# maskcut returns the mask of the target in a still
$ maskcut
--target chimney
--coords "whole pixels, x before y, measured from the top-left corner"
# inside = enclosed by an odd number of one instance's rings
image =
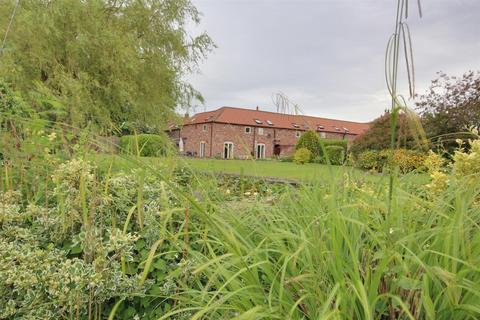
[[[257,104],[256,109],[256,111],[259,111],[259,106]]]

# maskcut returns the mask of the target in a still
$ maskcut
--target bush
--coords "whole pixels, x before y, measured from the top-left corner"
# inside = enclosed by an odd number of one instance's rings
[[[374,150],[368,150],[361,153],[355,158],[354,162],[357,167],[368,170],[382,171],[383,168],[390,163],[394,165],[397,165],[402,173],[406,173],[415,170],[423,169],[422,168],[427,155],[424,154],[415,150],[399,149],[392,151],[388,149],[385,149],[380,151]]]
[[[139,151],[139,155],[148,157],[157,156],[163,156],[167,154],[170,147],[170,144],[165,137],[159,135],[149,134],[141,134],[137,135],[128,135],[120,137],[120,148],[122,153],[126,153],[130,154],[137,155],[137,150]]]
[[[351,146],[350,150],[354,155],[358,155],[363,152],[370,150],[376,150],[381,151],[390,148],[391,142],[391,123],[390,125],[391,117],[388,112],[383,115],[372,122],[368,130],[356,138]],[[406,114],[399,114],[397,119],[396,142],[397,146],[405,149],[411,149],[416,146],[415,135],[410,128],[409,121],[414,121],[407,118]]]
[[[341,146],[335,145],[332,145],[325,147],[328,157],[330,164],[335,165],[341,165],[344,163],[345,157],[345,151],[343,147]],[[327,157],[324,158],[327,159]]]
[[[298,140],[296,146],[296,150],[298,150],[302,148],[304,148],[308,149],[311,153],[311,157],[314,158],[320,155],[321,151],[320,138],[317,133],[311,130],[307,130]]]
[[[348,140],[341,140],[321,139],[315,131],[309,130],[304,133],[299,139],[296,145],[297,150],[304,148],[308,149],[311,153],[311,158],[312,162],[319,163],[327,163],[324,153],[330,146],[339,147],[343,150],[343,159],[347,153],[348,145]],[[334,148],[331,150],[338,150],[340,149]],[[332,151],[338,153],[341,151]],[[342,159],[341,163],[343,163]],[[340,154],[337,155],[340,156]]]
[[[304,164],[310,162],[312,155],[311,151],[309,149],[305,148],[301,148],[297,150],[296,151],[294,157],[294,162],[298,164]]]
[[[366,170],[379,170],[378,165],[378,154],[379,152],[375,150],[368,150],[359,154],[354,161],[355,166]]]
[[[326,139],[322,139],[321,141],[320,139],[321,146],[322,144],[325,148],[329,146],[339,146],[343,148],[345,153],[347,152],[348,146],[348,141],[346,140],[342,140]]]
[[[396,149],[393,155],[393,160],[394,164],[398,165],[401,172],[404,173],[410,172],[416,170],[422,169],[424,165],[426,158],[425,154],[417,151],[404,149]]]

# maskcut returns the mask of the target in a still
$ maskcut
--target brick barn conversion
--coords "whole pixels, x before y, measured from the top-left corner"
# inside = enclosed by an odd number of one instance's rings
[[[307,130],[315,130],[324,139],[347,139],[350,143],[370,126],[366,123],[362,123],[299,115],[294,115],[263,111],[252,109],[248,109],[229,107],[222,107],[213,111],[198,113],[191,117],[186,117],[182,126],[172,125],[169,130],[169,134],[176,142],[182,154],[198,157],[231,159],[235,158],[244,159],[251,157],[262,158],[289,156],[293,155],[298,138]]]

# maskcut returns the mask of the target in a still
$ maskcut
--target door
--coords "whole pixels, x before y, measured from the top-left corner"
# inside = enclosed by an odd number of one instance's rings
[[[201,143],[200,141],[200,146],[199,155],[201,158],[205,157],[205,150],[206,144],[203,140]]]
[[[256,151],[256,158],[259,159],[264,159],[265,157],[265,144],[257,144]]]
[[[233,143],[231,142],[226,142],[224,143],[224,147],[223,158],[226,159],[232,159],[233,157]]]
[[[275,156],[279,156],[281,152],[281,148],[279,144],[275,144],[274,146],[274,150],[273,152]]]

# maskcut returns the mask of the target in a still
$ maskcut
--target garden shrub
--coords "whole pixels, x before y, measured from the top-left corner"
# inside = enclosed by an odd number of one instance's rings
[[[308,149],[311,153],[311,157],[314,158],[320,155],[321,151],[320,138],[317,133],[311,130],[309,130],[302,134],[301,136],[298,140],[296,144],[296,150],[303,148],[304,148]]]
[[[348,142],[347,140],[329,139],[321,139],[320,142],[325,148],[329,146],[338,146],[343,147],[345,154],[348,148]]]
[[[345,151],[343,147],[342,146],[334,145],[330,145],[325,148],[327,153],[330,164],[335,165],[341,165],[344,163],[345,157]],[[326,155],[324,159],[327,159]]]
[[[297,150],[296,151],[294,157],[294,162],[298,164],[304,164],[310,162],[312,154],[310,150],[306,148],[301,148]]]
[[[357,167],[368,170],[382,171],[385,166],[390,164],[398,166],[401,172],[404,173],[410,172],[415,170],[419,170],[423,168],[426,155],[418,151],[403,149],[397,149],[393,151],[387,149],[378,151],[376,150],[368,150],[361,153],[356,156],[354,162]]]
[[[140,154],[138,155],[149,157],[159,156],[163,156],[167,154],[169,150],[170,146],[168,140],[164,137],[159,135],[149,134],[141,134],[137,135],[128,135],[120,137],[120,146],[121,152],[134,155],[137,155],[137,147]]]
[[[355,165],[356,166],[363,169],[368,170],[378,170],[377,165],[378,167],[378,151],[374,150],[368,150],[359,154],[354,161]]]
[[[404,149],[397,149],[393,154],[393,160],[394,164],[398,165],[401,172],[405,173],[409,172],[423,168],[426,157],[425,154],[417,151]]]
[[[324,152],[330,147],[338,147],[342,149],[344,158],[347,153],[348,145],[348,140],[328,139],[321,139],[315,131],[309,130],[304,133],[299,139],[296,145],[296,150],[303,148],[308,149],[311,153],[311,161],[315,163],[327,163],[326,158]],[[338,148],[334,148],[331,150],[338,150],[331,152],[337,153],[340,157],[340,152]],[[343,163],[343,160],[336,159],[336,164]]]

